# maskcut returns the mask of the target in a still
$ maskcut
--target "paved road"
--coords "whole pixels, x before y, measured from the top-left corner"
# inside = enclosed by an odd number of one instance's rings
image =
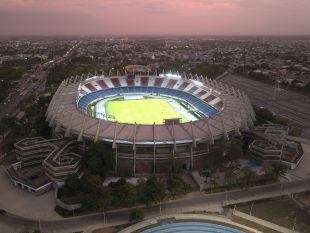
[[[37,81],[33,83],[30,77],[25,78],[19,85],[12,88],[8,96],[5,100],[0,103],[0,119],[6,116],[15,116],[19,111],[18,107],[21,102],[37,92],[43,92],[45,89],[45,85],[49,70],[55,64],[61,61],[64,61],[70,57],[74,51],[80,44],[80,42],[75,45],[61,57],[56,60],[52,60],[40,66],[35,72],[36,77]]]
[[[39,80],[35,83],[32,83],[31,81],[22,85],[20,88],[24,88],[23,90],[19,90],[15,88],[10,92],[10,96],[4,101],[0,104],[0,118],[7,116],[13,116],[17,114],[19,110],[17,108],[20,103],[35,93],[35,91],[41,89],[42,85],[43,85],[48,73],[46,71],[42,71],[38,73],[37,72],[36,78]],[[8,99],[10,99],[10,102],[8,102]]]
[[[229,74],[222,78],[221,79],[222,82],[240,89],[244,91],[248,95],[250,99],[253,104],[259,107],[265,107],[289,121],[296,125],[306,128],[310,129],[310,100],[309,95],[298,93],[288,90],[281,89],[269,84],[246,78],[233,74]]]
[[[212,194],[208,195],[201,195],[197,193],[181,200],[171,201],[161,205],[162,214],[172,214],[193,211],[204,210],[208,210],[208,207],[216,205],[220,207],[221,205],[243,202],[291,194],[310,190],[310,177],[292,182],[287,182],[274,184],[251,188],[251,189]],[[104,218],[107,225],[116,225],[128,222],[128,216],[129,210],[126,209],[120,210],[108,212],[104,215],[102,213],[86,216],[74,218],[52,221],[43,221],[27,219],[8,214],[0,215],[0,233],[9,232],[18,232],[41,228],[45,233],[52,232],[72,232],[84,230],[86,232],[91,232],[93,229],[106,226],[104,223]],[[146,218],[151,218],[160,215],[160,209],[158,205],[150,207],[144,209]]]

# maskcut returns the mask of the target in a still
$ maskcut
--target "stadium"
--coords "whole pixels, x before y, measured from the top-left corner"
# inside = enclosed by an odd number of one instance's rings
[[[115,153],[115,172],[128,172],[132,174],[145,173],[167,172],[173,165],[177,164],[186,170],[203,168],[203,162],[209,151],[209,146],[222,139],[228,140],[231,136],[240,135],[240,131],[252,126],[255,119],[254,112],[247,96],[240,91],[216,81],[201,76],[193,75],[164,73],[149,75],[150,71],[142,66],[127,66],[124,75],[105,75],[91,74],[73,77],[65,79],[58,88],[51,101],[46,114],[47,121],[53,129],[54,135],[75,138],[86,146],[91,142],[100,140],[111,146]]]

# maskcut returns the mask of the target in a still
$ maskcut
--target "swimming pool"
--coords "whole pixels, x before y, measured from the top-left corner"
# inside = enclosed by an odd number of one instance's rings
[[[188,221],[190,222],[178,222],[166,224],[164,224],[147,229],[142,231],[141,233],[193,233],[246,233],[242,231],[241,230],[226,226],[211,223],[203,222],[194,222]]]

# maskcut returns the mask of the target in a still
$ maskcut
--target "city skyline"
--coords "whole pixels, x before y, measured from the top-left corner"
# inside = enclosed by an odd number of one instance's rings
[[[158,0],[143,1],[139,0],[122,0],[118,1],[106,0],[102,1],[96,0],[89,2],[84,0],[62,1],[43,2],[35,0],[0,0],[0,35],[127,35],[306,35],[310,34],[310,28],[308,24],[310,17],[308,13],[310,9],[310,2],[305,0],[292,1],[288,0],[255,0],[251,1],[241,0],[172,0],[168,1]]]

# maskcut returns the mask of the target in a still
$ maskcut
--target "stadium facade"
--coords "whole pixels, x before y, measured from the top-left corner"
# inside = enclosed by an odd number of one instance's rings
[[[201,169],[204,165],[204,159],[209,151],[209,146],[222,139],[229,140],[230,136],[240,135],[240,131],[245,130],[252,126],[255,119],[255,114],[248,98],[244,93],[215,80],[196,75],[174,74],[149,75],[149,71],[145,72],[135,72],[135,67],[131,67],[131,72],[124,75],[85,75],[68,78],[63,81],[52,98],[45,117],[53,129],[55,135],[74,138],[86,144],[100,140],[110,145],[115,152],[115,170],[119,172],[128,172],[134,174],[138,173],[167,172],[171,165],[176,163],[187,169]],[[176,120],[168,120],[160,124],[149,125],[121,123],[111,120],[106,117],[96,117],[91,110],[90,106],[94,102],[108,98],[121,97],[130,95],[145,95],[182,100],[191,106],[200,117],[196,120],[183,123]]]

